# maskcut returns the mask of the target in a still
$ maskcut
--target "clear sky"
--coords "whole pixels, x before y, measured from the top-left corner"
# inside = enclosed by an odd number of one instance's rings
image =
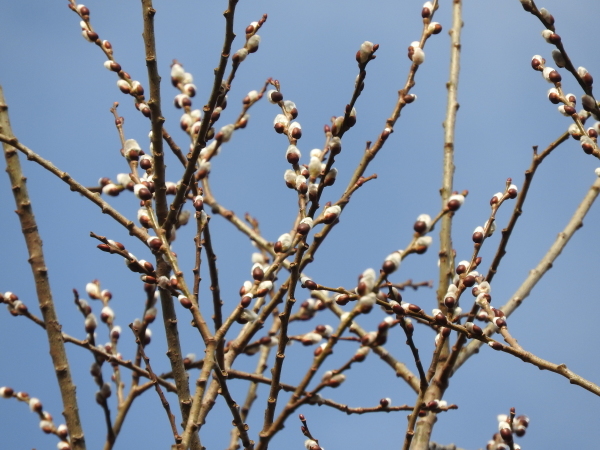
[[[355,53],[365,39],[380,44],[376,60],[369,64],[365,90],[357,103],[358,124],[344,136],[338,181],[324,196],[325,202],[338,200],[368,140],[375,140],[391,112],[410,65],[405,49],[421,35],[420,1],[241,1],[237,7],[234,50],[242,46],[244,27],[268,13],[259,50],[241,65],[219,125],[233,122],[248,91],[260,88],[268,77],[279,79],[285,98],[296,102],[304,135],[298,144],[304,156],[323,143],[323,126],[349,102],[357,72]],[[13,129],[21,141],[87,186],[127,170],[109,108],[119,100],[127,137],[137,139],[147,150],[149,123],[116,88],[116,75],[103,68],[104,54],[81,37],[78,17],[62,2],[3,2],[0,8],[0,82],[7,100]],[[458,260],[470,258],[472,230],[487,220],[491,195],[502,190],[508,176],[520,187],[535,144],[543,149],[571,124],[545,97],[549,84],[529,66],[532,55],[541,54],[551,62],[551,46],[541,38],[542,25],[514,0],[507,2],[465,2],[454,187],[470,193],[454,220],[453,238]],[[410,242],[413,222],[420,213],[436,214],[440,208],[441,164],[449,55],[450,1],[442,1],[435,18],[445,29],[426,43],[426,59],[416,75],[417,101],[405,108],[392,136],[366,173],[379,176],[358,191],[307,272],[322,285],[352,287],[365,268],[379,268],[385,256]],[[440,415],[432,438],[468,449],[483,448],[497,428],[496,416],[512,408],[531,417],[530,429],[519,442],[523,448],[593,448],[600,438],[596,417],[597,397],[555,374],[543,372],[508,355],[484,348],[453,377],[445,399],[460,409]],[[96,278],[113,293],[112,305],[123,328],[142,313],[144,294],[136,275],[125,270],[120,257],[99,252],[89,231],[128,243],[127,232],[55,177],[21,158],[42,238],[58,313],[66,333],[84,339],[83,323],[71,296],[74,287],[84,295],[86,283]],[[595,311],[600,292],[598,227],[600,211],[596,204],[558,261],[507,324],[524,349],[553,362],[562,363],[592,382],[600,382]],[[271,242],[290,228],[297,210],[296,195],[283,184],[287,141],[271,129],[276,107],[263,100],[253,107],[248,128],[238,131],[213,163],[212,183],[217,200],[240,215],[248,212],[259,220],[262,234]],[[597,159],[583,153],[577,141],[568,140],[541,165],[493,286],[493,306],[504,305],[546,252],[596,178]],[[166,127],[183,147],[189,142],[178,126],[180,112],[170,105],[176,90],[169,84],[169,64],[177,58],[194,77],[198,92],[193,105],[200,108],[208,97],[223,38],[225,1],[180,2],[156,1],[157,48]],[[60,424],[60,401],[43,331],[33,323],[0,313],[0,383],[37,396]],[[405,428],[405,413],[353,416],[315,405],[300,410],[309,420],[310,428],[324,448],[399,448]],[[94,1],[86,3],[99,36],[112,42],[116,60],[147,87],[140,2]],[[0,220],[3,240],[0,262],[0,292],[13,291],[33,310],[37,310],[34,287],[6,176],[0,183]],[[589,35],[597,26],[598,3],[593,0],[549,0],[543,4],[556,18],[556,27],[575,66],[584,66],[599,79],[600,62]],[[415,396],[374,356],[348,373],[347,382],[324,395],[352,406],[375,406],[381,397],[391,397],[394,404],[412,404]],[[226,221],[217,216],[212,223],[226,313],[238,305],[238,289],[249,276],[253,246]],[[135,403],[115,448],[167,448],[172,439],[158,397],[150,391]],[[24,404],[4,400],[0,402],[2,449],[55,448],[56,439],[39,431],[37,420]],[[95,404],[90,355],[79,348],[68,347],[89,448],[99,448],[106,434],[101,409]],[[437,281],[438,227],[431,249],[425,255],[408,257],[392,280]],[[208,449],[227,448],[231,418],[220,400],[203,431],[203,443]],[[289,346],[282,382],[297,383],[312,357],[311,347]],[[271,449],[302,448],[304,438],[294,417],[272,443]],[[202,348],[183,308],[178,308],[184,352],[202,353]],[[414,364],[400,329],[393,328],[386,348],[414,371]],[[193,263],[192,227],[180,233],[174,246],[190,276]],[[169,370],[158,322],[148,351],[157,372]],[[407,292],[404,298],[430,311],[435,305],[435,289]],[[418,326],[414,336],[424,359],[428,362],[435,338],[430,330]],[[262,406],[268,391],[264,386],[249,424],[254,440],[262,424]],[[134,220],[138,202],[129,194],[109,201]],[[485,273],[499,241],[499,231],[484,244],[482,269]],[[341,344],[326,369],[335,369],[355,351]],[[331,313],[318,321],[292,325],[293,335],[309,331],[318,323],[334,323]],[[134,355],[133,339],[125,332],[120,348],[126,359]],[[169,154],[167,178],[175,182],[180,172],[179,163]],[[563,70],[564,90],[582,95],[576,81]],[[246,382],[231,382],[234,399],[243,404]],[[359,322],[372,330],[383,316],[376,310]],[[506,225],[513,203],[509,202],[498,212],[498,228]],[[154,258],[139,242],[127,246],[138,258]],[[241,356],[236,367],[253,371],[255,361]],[[106,330],[99,327],[99,342],[107,341]]]

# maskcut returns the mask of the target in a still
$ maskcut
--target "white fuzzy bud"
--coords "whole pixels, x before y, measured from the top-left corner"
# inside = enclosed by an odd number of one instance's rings
[[[363,64],[368,61],[368,60],[370,56],[373,52],[373,43],[368,41],[366,41],[361,44],[359,51],[359,61],[362,65]]]

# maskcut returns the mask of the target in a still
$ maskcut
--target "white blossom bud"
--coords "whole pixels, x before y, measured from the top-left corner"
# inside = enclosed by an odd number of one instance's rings
[[[297,176],[294,170],[289,169],[285,171],[284,175],[284,179],[287,184],[291,184],[293,188],[294,185],[295,187],[296,182],[296,178]]]
[[[246,48],[247,48],[249,53],[257,52],[261,39],[259,35],[255,34],[249,38],[246,44]]]
[[[361,44],[359,51],[359,63],[363,64],[368,61],[368,60],[370,56],[373,52],[373,43],[368,41],[366,41]]]
[[[425,55],[424,51],[419,47],[415,47],[413,52],[412,55],[411,59],[414,64],[419,65],[423,63],[425,59]]]
[[[99,299],[100,297],[100,288],[97,282],[86,283],[86,291],[90,298],[95,299]]]
[[[541,33],[542,37],[547,41],[545,42],[551,43],[550,38],[550,37],[553,33],[552,31],[548,29],[544,29]]]
[[[550,74],[557,73],[555,69],[547,66],[548,67],[544,67],[542,74],[545,80],[550,83],[551,83],[555,82],[552,80],[553,76],[553,75]]]
[[[418,238],[415,244],[418,247],[423,247],[427,248],[431,245],[432,241],[432,237],[430,236],[422,236]]]
[[[321,171],[321,162],[319,158],[313,156],[310,160],[308,167],[309,172],[311,179],[315,179],[320,175]]]
[[[360,298],[356,304],[356,308],[364,312],[370,311],[371,308],[375,305],[377,297],[375,293],[371,292],[366,295],[361,297]]]
[[[171,68],[171,78],[175,80],[180,81],[184,78],[185,72],[183,68],[180,64],[176,63],[174,63]]]
[[[249,53],[247,49],[246,48],[242,48],[240,49],[234,53],[233,58],[232,56],[233,61],[238,63],[244,61]]]
[[[222,134],[221,141],[222,142],[227,142],[230,140],[235,127],[232,123],[227,125],[223,126],[219,132],[220,133]]]
[[[291,247],[292,243],[292,239],[290,234],[289,233],[285,233],[280,236],[276,244],[276,246],[278,242],[280,244],[276,251],[283,252],[287,252]]]
[[[293,122],[289,125],[287,134],[289,138],[295,140],[299,139],[302,135],[302,128],[299,122]]]

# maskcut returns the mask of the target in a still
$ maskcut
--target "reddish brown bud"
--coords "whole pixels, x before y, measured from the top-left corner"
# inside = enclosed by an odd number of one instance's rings
[[[552,33],[549,37],[548,39],[550,43],[557,45],[558,44],[561,42],[561,38],[558,34],[554,33]]]
[[[305,287],[310,290],[314,290],[318,288],[318,284],[312,280],[307,280],[303,282],[304,286]]]
[[[422,311],[422,310],[419,306],[414,304],[410,304],[408,307],[409,310],[415,313],[423,312]]]
[[[240,304],[243,308],[247,308],[250,304],[252,300],[252,297],[248,295],[246,295],[241,298]]]
[[[252,275],[253,279],[258,281],[262,281],[264,276],[264,272],[261,267],[256,266],[252,271]]]
[[[190,300],[190,299],[183,295],[180,295],[178,298],[180,302],[180,303],[184,308],[189,309],[192,307],[192,303]]]
[[[561,82],[562,78],[560,74],[560,73],[555,70],[552,70],[548,75],[549,80],[554,83],[558,83]]]
[[[468,287],[472,287],[475,284],[476,280],[474,276],[470,275],[467,275],[463,280],[463,282],[464,286]]]
[[[296,231],[301,235],[305,235],[309,232],[311,228],[309,224],[305,223],[300,223],[298,226]]]
[[[339,305],[344,305],[348,303],[350,299],[349,295],[345,294],[341,294],[335,297],[335,299],[336,303]]]
[[[434,318],[436,324],[441,325],[447,325],[448,322],[446,317],[441,313],[438,313]]]
[[[490,347],[494,349],[495,350],[501,350],[503,347],[504,346],[500,343],[496,341],[493,341],[489,343]]]
[[[91,42],[93,42],[97,41],[99,37],[97,33],[92,31],[87,30],[85,31],[88,38]]]

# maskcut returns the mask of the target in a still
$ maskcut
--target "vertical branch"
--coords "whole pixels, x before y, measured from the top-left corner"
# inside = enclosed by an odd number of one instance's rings
[[[448,98],[446,116],[444,123],[444,149],[442,186],[440,192],[442,199],[442,209],[446,206],[453,189],[453,177],[455,169],[454,162],[454,149],[456,116],[459,106],[457,99],[457,95],[460,65],[460,55],[461,45],[460,41],[462,24],[462,5],[461,0],[453,0],[453,24],[449,33],[451,41],[449,80],[447,84]],[[453,267],[453,259],[451,234],[452,214],[447,214],[442,219],[440,234],[440,262],[439,283],[437,295],[439,308],[443,310],[443,300],[452,277]]]
[[[152,153],[154,160],[154,176],[156,205],[156,209],[159,225],[162,225],[167,215],[167,206],[165,180],[165,169],[163,147],[163,130],[162,126],[165,120],[162,116],[161,108],[160,85],[161,78],[158,74],[156,53],[154,23],[154,16],[156,12],[152,4],[152,0],[142,0],[142,7],[144,28],[143,36],[150,94],[150,98],[147,103],[151,112],[151,117],[152,133],[151,137],[152,147]],[[165,232],[169,234],[170,230],[166,228]]]
[[[177,390],[177,394],[182,415],[182,421],[184,425],[187,424],[190,412],[191,404],[191,395],[189,387],[188,376],[184,366],[180,342],[177,325],[177,319],[171,294],[167,291],[160,289],[159,292],[163,316],[163,321],[165,328],[167,344],[168,348],[167,353],[171,366]],[[159,265],[158,270],[161,270],[161,265],[168,266],[166,262],[162,261]],[[196,448],[200,448],[199,442]]]
[[[457,97],[460,68],[461,32],[463,26],[462,13],[462,0],[453,0],[452,27],[449,33],[451,39],[449,80],[447,84],[448,96],[446,115],[444,123],[444,153],[442,187],[440,191],[442,199],[442,207],[445,207],[452,192],[453,187],[454,163],[454,149],[456,117],[459,106]],[[440,234],[440,263],[439,282],[437,294],[439,309],[445,310],[443,300],[447,291],[454,269],[451,234],[452,214],[446,214],[442,219]],[[434,412],[430,412],[417,423],[415,434],[411,448],[415,450],[428,450],[432,429],[437,417]],[[441,399],[447,385],[432,382],[423,400],[426,402],[431,399]],[[447,357],[449,347],[445,346],[437,364],[443,364]]]
[[[60,391],[64,408],[63,414],[71,437],[71,447],[75,450],[82,450],[86,448],[84,435],[79,416],[75,385],[71,377],[70,369],[62,337],[61,326],[58,320],[55,310],[42,248],[42,242],[32,208],[17,152],[15,148],[4,142],[3,147],[7,166],[6,170],[9,176],[23,235],[25,240],[29,255],[29,259],[35,283],[38,300],[45,325],[50,352]],[[5,102],[2,89],[0,86],[0,131],[9,137],[13,137],[8,115],[8,107]]]
[[[154,163],[154,173],[156,209],[159,226],[164,224],[168,213],[165,182],[165,169],[163,147],[163,132],[162,125],[164,121],[161,110],[160,85],[160,78],[157,67],[154,25],[154,16],[156,11],[153,7],[152,0],[142,0],[142,8],[144,28],[143,35],[150,93],[148,104],[151,114],[152,134],[151,138]],[[188,377],[184,367],[177,325],[177,319],[172,297],[168,292],[161,290],[160,296],[168,348],[167,354],[169,358],[177,388],[177,392],[183,423],[186,424],[189,414],[191,395],[190,396]],[[158,255],[157,260],[157,276],[168,276],[170,269],[169,265]],[[166,234],[167,241],[170,233],[170,223],[161,231]],[[193,448],[199,448],[200,444],[198,440],[194,439]]]

